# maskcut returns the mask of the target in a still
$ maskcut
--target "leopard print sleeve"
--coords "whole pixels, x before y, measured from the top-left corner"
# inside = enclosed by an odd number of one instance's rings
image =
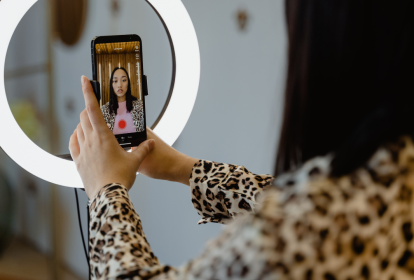
[[[90,217],[89,232],[90,230],[89,248],[91,275],[91,279],[134,279],[151,278],[151,275],[166,274],[175,274],[175,269],[169,266],[159,264],[157,257],[153,253],[142,229],[140,219],[131,202],[126,188],[119,184],[109,184],[101,189],[98,195],[92,200],[89,213]]]
[[[232,220],[237,216],[253,212],[256,205],[257,198],[262,192],[267,187],[273,182],[274,177],[270,175],[259,175],[252,173],[243,166],[219,163],[205,160],[200,160],[194,165],[190,179],[190,183],[192,202],[194,207],[202,218],[197,224],[203,224],[211,222],[226,224]]]
[[[109,184],[103,188],[96,197],[92,200],[90,208],[90,221],[89,228],[90,232],[89,247],[91,279],[109,280],[122,279],[173,280],[198,279],[202,280],[213,279],[264,279],[279,279],[284,270],[295,267],[302,271],[288,250],[284,250],[283,246],[292,236],[296,236],[289,224],[282,224],[285,216],[276,203],[277,193],[274,189],[266,190],[267,194],[259,199],[264,200],[257,208],[257,214],[238,219],[233,224],[228,226],[218,238],[209,241],[203,253],[198,257],[177,268],[166,265],[161,265],[153,253],[143,231],[140,220],[129,198],[127,189],[119,184]],[[288,256],[288,260],[283,263],[278,259],[283,259],[284,253]],[[301,209],[301,203],[296,208]]]

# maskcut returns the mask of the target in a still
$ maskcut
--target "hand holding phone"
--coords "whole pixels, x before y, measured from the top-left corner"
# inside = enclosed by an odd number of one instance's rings
[[[92,85],[107,127],[110,129],[121,147],[128,150],[131,147],[135,147],[147,139],[146,124],[145,98],[148,94],[147,78],[144,74],[142,54],[142,39],[137,35],[134,34],[130,35],[108,36],[95,37],[91,43],[91,52],[93,76]],[[59,155],[58,157],[69,160],[73,160],[70,155]]]
[[[92,199],[98,194],[99,190],[107,184],[114,183],[119,183],[124,185],[127,189],[131,188],[135,180],[137,171],[141,163],[153,148],[155,144],[154,140],[147,140],[140,144],[133,152],[129,153],[119,148],[119,145],[112,133],[108,128],[103,118],[97,101],[94,95],[92,87],[87,78],[82,76],[82,88],[84,95],[86,109],[81,112],[81,121],[70,138],[69,147],[71,155],[81,176],[88,197]]]

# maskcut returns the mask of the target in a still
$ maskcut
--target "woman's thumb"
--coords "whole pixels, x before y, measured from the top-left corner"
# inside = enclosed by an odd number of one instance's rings
[[[136,157],[138,158],[139,162],[142,162],[145,158],[151,151],[154,147],[155,145],[155,141],[152,139],[150,139],[143,142],[131,152]]]

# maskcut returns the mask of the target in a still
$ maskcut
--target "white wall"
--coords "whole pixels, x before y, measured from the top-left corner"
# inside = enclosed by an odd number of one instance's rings
[[[240,164],[257,173],[272,173],[281,120],[282,101],[286,70],[286,41],[283,0],[230,1],[214,0],[205,1],[183,0],[194,24],[200,44],[201,60],[201,80],[198,96],[190,120],[174,146],[178,150],[194,157],[228,163]],[[55,88],[57,112],[61,136],[61,152],[66,154],[69,136],[79,121],[79,114],[83,108],[83,97],[81,93],[80,78],[82,74],[91,77],[90,54],[90,41],[95,35],[136,33],[143,38],[144,69],[149,78],[150,93],[147,99],[147,121],[150,126],[158,115],[167,96],[171,77],[171,55],[168,40],[162,25],[156,15],[144,1],[130,0],[121,0],[118,20],[111,16],[109,0],[90,0],[86,29],[79,43],[74,47],[69,48],[58,42],[54,45]],[[143,223],[144,230],[153,249],[161,262],[176,265],[198,255],[202,250],[206,240],[218,234],[222,227],[216,224],[196,225],[199,218],[192,206],[188,187],[175,183],[154,180],[138,176],[130,195]],[[79,234],[73,189],[58,188],[60,208],[55,210],[60,220],[59,229],[59,250],[62,260],[79,275],[87,277],[87,268]],[[241,8],[246,9],[251,17],[246,32],[239,32],[235,13]],[[86,218],[86,196],[82,193],[81,197],[82,217]],[[65,109],[65,102],[73,100],[76,110],[72,113]],[[84,233],[86,230],[86,220],[84,218]]]

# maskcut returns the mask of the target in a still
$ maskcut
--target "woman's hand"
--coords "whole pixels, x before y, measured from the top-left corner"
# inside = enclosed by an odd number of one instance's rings
[[[155,147],[142,162],[138,169],[138,172],[151,178],[166,180],[182,183],[189,186],[189,179],[193,166],[199,160],[185,155],[185,154],[179,152],[164,142],[147,126],[147,138],[155,140]],[[133,148],[134,152],[138,148]]]
[[[92,199],[97,195],[101,188],[110,183],[119,183],[125,186],[129,190],[132,186],[135,180],[137,171],[141,163],[153,148],[156,142],[152,140],[148,140],[139,145],[132,153],[128,153],[121,148],[113,134],[104,121],[103,117],[89,80],[83,75],[81,79],[85,102],[86,109],[80,114],[80,122],[70,138],[69,147],[71,155],[76,165],[82,179],[88,197]]]

